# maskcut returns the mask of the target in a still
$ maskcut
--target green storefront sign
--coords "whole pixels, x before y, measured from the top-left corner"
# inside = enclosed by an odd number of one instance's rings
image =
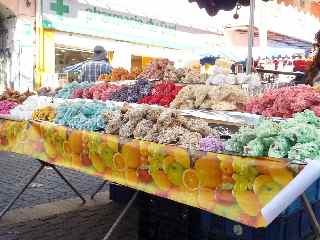
[[[50,8],[51,10],[56,12],[56,14],[62,16],[66,13],[69,13],[69,7],[68,5],[64,5],[64,0],[56,0],[55,2],[51,2],[50,4]]]

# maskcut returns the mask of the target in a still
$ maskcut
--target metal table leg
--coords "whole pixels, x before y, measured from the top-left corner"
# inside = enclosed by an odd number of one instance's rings
[[[312,230],[315,236],[315,238],[316,240],[320,240],[320,228],[319,223],[313,210],[311,205],[308,200],[307,195],[306,197],[305,193],[301,195],[301,197],[302,203],[304,207],[308,214],[309,219],[311,224]]]
[[[52,168],[60,177],[73,191],[82,201],[83,204],[87,203],[86,202],[85,198],[80,194],[77,190],[64,176],[56,167],[57,166],[51,165],[53,164],[48,164],[49,167],[53,167]]]
[[[120,222],[125,215],[131,207],[135,201],[138,195],[139,191],[136,191],[130,200],[127,204],[126,206],[115,221],[114,223],[109,230],[103,239],[104,240],[108,240],[111,236],[113,232]]]
[[[104,186],[108,183],[108,181],[104,181],[96,190],[91,196],[91,199],[95,199],[94,198],[98,192],[100,192]]]
[[[85,199],[73,186],[63,175],[55,166],[49,163],[44,162],[40,160],[38,160],[40,164],[40,167],[26,184],[20,191],[10,202],[0,213],[0,219],[8,212],[19,198],[25,191],[36,178],[41,172],[45,167],[51,167],[66,184],[71,188],[82,201],[84,204],[86,201]]]

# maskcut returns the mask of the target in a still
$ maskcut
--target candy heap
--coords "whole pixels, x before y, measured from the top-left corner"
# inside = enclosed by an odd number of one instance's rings
[[[36,109],[40,109],[45,107],[50,106],[54,108],[58,107],[59,105],[65,101],[66,100],[60,99],[56,99],[58,98],[52,99],[51,97],[39,96],[34,95],[29,97],[25,100],[23,104],[16,106],[11,112],[11,117],[16,120],[31,120],[32,118],[32,114]]]
[[[155,104],[163,106],[169,106],[170,104],[182,88],[182,86],[179,86],[173,83],[162,83],[154,86],[151,91],[151,94],[139,100],[138,103],[143,104]]]
[[[12,109],[17,106],[17,103],[12,101],[7,100],[4,100],[0,101],[0,114],[4,114],[5,115],[10,114],[11,109]]]
[[[179,75],[178,81],[186,84],[201,83],[203,82],[201,81],[200,80],[200,67],[198,66],[190,66],[192,67],[188,67],[181,69],[183,70],[177,70],[178,72],[178,77]]]
[[[49,106],[35,110],[32,115],[32,119],[38,121],[48,121],[52,122],[54,119],[56,115],[56,111],[55,108],[51,107],[52,106]]]
[[[224,143],[218,138],[210,136],[206,136],[208,137],[202,138],[199,142],[199,150],[201,151],[210,152],[223,152],[224,150]]]
[[[305,110],[304,112],[295,114],[294,118],[282,123],[277,123],[270,120],[263,120],[254,128],[245,127],[240,129],[238,133],[232,135],[231,139],[226,142],[226,150],[250,156],[266,156],[280,158],[288,158],[294,160],[316,159],[320,157],[320,118],[316,117],[314,113],[309,110]]]
[[[110,85],[105,83],[101,83],[91,87],[88,89],[84,89],[83,94],[84,98],[94,99],[99,100],[105,101],[109,99],[112,93],[120,89],[122,87],[115,85]]]
[[[279,117],[288,118],[292,117],[294,113],[301,112],[306,109],[310,109],[314,111],[320,117],[319,105],[320,107],[320,94],[311,87],[304,85],[299,85],[297,86],[289,87],[285,87],[267,92],[261,97],[256,98],[249,102],[246,107],[246,111],[251,113],[260,114],[264,116],[273,117]]]
[[[226,111],[238,110],[242,110],[247,102],[247,98],[244,92],[237,86],[228,85],[222,86],[203,86],[199,85],[197,86],[191,85],[193,86],[187,86],[182,89],[170,105],[170,107],[181,109],[208,109]]]
[[[164,71],[164,73],[163,80],[167,82],[176,82],[177,80],[177,73],[175,68],[173,62],[170,62],[166,67]]]
[[[61,98],[67,99],[70,98],[77,98],[78,96],[82,96],[83,92],[84,89],[89,88],[93,85],[93,83],[85,82],[79,83],[75,81],[76,82],[72,82],[65,85],[63,89],[59,90],[57,94],[56,93],[56,97]]]
[[[109,81],[124,80],[128,80],[129,78],[128,79],[129,73],[129,71],[121,67],[117,67],[119,68],[114,68],[113,67],[112,72],[111,74],[106,76],[102,79],[101,80]]]
[[[190,120],[183,117],[173,110],[161,110],[157,108],[153,108],[146,106],[140,109],[136,109],[125,106],[121,109],[116,111],[104,113],[104,116],[107,126],[105,130],[107,134],[117,134],[121,137],[129,138],[131,137],[159,143],[174,144],[180,145],[186,148],[193,149],[198,149],[198,144],[202,137],[205,137],[210,135],[215,136],[217,135],[216,131],[210,128],[207,123],[201,120]]]
[[[131,85],[122,86],[118,91],[112,93],[110,99],[110,100],[124,102],[135,103],[140,99],[150,94],[151,90],[153,84],[149,81],[140,79],[135,83]]]
[[[7,89],[7,90],[3,92],[0,96],[0,101],[7,100],[13,102],[15,102],[19,104],[23,103],[28,97],[34,95],[34,93],[29,91],[29,90],[23,93],[19,93],[18,91]]]
[[[121,67],[119,67],[113,69],[111,74],[103,74],[99,76],[99,80],[102,81],[109,81],[128,80],[133,80],[137,78],[137,77],[141,72],[140,70],[136,68],[134,69],[130,72],[127,70]]]
[[[77,101],[79,102],[64,104],[60,105],[57,109],[57,114],[54,122],[71,128],[81,129],[82,130],[97,131],[105,129],[106,125],[104,120],[102,116],[102,113],[115,110],[114,104],[108,103],[103,103],[96,101]]]
[[[42,87],[44,88],[40,88],[37,92],[38,95],[41,96],[55,96],[57,91],[61,90],[59,89],[57,89],[55,90],[49,87]]]
[[[153,60],[146,68],[137,78],[140,79],[150,79],[155,80],[153,79],[159,80],[163,80],[164,78],[164,73],[166,68],[169,64],[173,65],[174,64],[167,59],[155,59],[157,60]]]

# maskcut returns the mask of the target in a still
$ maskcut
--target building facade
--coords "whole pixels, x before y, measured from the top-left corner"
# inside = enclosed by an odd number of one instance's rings
[[[35,40],[35,25],[36,5],[35,0],[0,0],[0,28],[1,26],[0,35],[0,91],[8,87],[23,91],[29,89],[33,89],[36,45]]]
[[[61,72],[64,67],[83,61],[90,58],[95,45],[102,45],[109,52],[112,57],[112,64],[114,67],[121,66],[129,70],[134,66],[142,67],[153,58],[168,58],[178,62],[185,58],[187,53],[195,49],[208,48],[212,47],[221,37],[218,33],[203,29],[186,26],[177,22],[160,20],[154,17],[148,16],[148,11],[145,15],[133,12],[129,12],[128,9],[110,4],[113,1],[79,0],[43,0],[39,1],[41,13],[41,17],[39,27],[39,53],[37,68],[37,75],[36,86],[45,85],[57,79],[57,73]]]

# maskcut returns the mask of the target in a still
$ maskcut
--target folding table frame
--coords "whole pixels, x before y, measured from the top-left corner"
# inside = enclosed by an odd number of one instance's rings
[[[314,240],[320,240],[320,226],[315,213],[305,193],[303,193],[300,198],[301,201],[305,210],[306,210],[314,236],[315,236]],[[123,210],[117,218],[114,223],[108,231],[103,240],[108,240],[111,236],[113,232],[116,228],[122,219],[128,211],[133,204],[137,197],[139,191],[137,190],[131,198]],[[108,181],[104,181],[91,196],[92,200],[98,192],[108,183]]]
[[[82,201],[83,204],[87,203],[85,199],[77,190],[64,176],[56,167],[55,165],[36,159],[39,161],[40,165],[40,166],[38,169],[30,179],[24,186],[9,203],[0,213],[0,219],[10,210],[15,203],[30,185],[42,171],[45,167],[49,167],[53,169],[56,173],[72,190]]]

